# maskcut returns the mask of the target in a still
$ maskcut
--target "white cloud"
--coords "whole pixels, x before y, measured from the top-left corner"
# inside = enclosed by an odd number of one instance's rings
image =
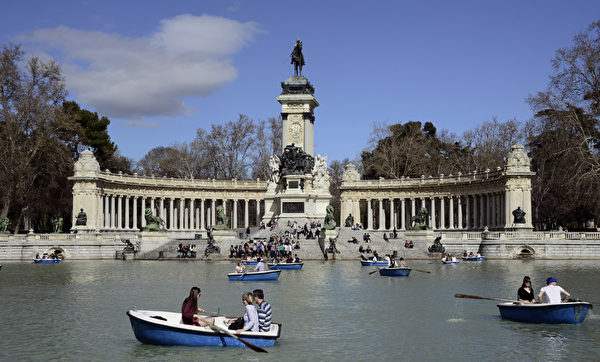
[[[255,35],[261,31],[255,22],[240,23],[234,20],[212,16],[179,15],[173,18],[162,20],[156,32],[149,37],[131,38],[103,32],[84,31],[61,26],[55,28],[41,29],[19,37],[20,41],[38,43],[44,51],[58,50],[64,56],[59,60],[63,67],[68,89],[78,94],[78,101],[93,108],[99,113],[110,117],[139,119],[154,116],[174,116],[191,112],[183,101],[183,97],[207,96],[226,83],[233,81],[237,75],[237,71],[231,64],[230,56],[254,39]],[[138,122],[130,122],[129,126],[139,126]]]

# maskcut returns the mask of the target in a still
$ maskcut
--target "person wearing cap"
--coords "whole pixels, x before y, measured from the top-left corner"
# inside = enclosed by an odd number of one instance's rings
[[[557,303],[561,303],[562,299],[562,294],[564,294],[566,299],[570,297],[570,294],[561,287],[557,285],[557,280],[554,276],[547,279],[547,286],[543,287],[540,291],[537,299],[541,302],[544,295],[545,297],[545,303],[551,303],[555,304]]]
[[[258,271],[260,272],[265,271],[265,266],[262,260],[262,258],[258,257],[257,258],[257,264],[255,268],[254,267],[254,271]]]

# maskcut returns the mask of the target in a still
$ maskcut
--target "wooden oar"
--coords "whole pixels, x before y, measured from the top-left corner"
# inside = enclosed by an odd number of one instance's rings
[[[261,352],[268,353],[268,351],[249,342],[245,340],[230,332],[230,331],[223,328],[219,327],[214,324],[203,318],[199,317],[200,321],[201,320],[208,325],[212,329],[228,335],[233,338],[237,339],[248,347],[257,352]]]
[[[495,301],[512,302],[518,302],[514,300],[500,298],[488,297],[484,297],[471,295],[461,294],[455,294],[455,298],[461,298],[476,299],[491,300]]]
[[[424,270],[414,269],[415,271],[425,273],[431,273],[430,271]]]
[[[379,268],[377,268],[377,270],[367,273],[370,275],[375,273],[379,271]]]

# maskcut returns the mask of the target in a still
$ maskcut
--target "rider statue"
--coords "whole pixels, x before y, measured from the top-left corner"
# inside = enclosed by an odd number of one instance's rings
[[[302,68],[305,63],[304,58],[302,52],[302,42],[298,38],[295,45],[295,46],[291,54],[291,62],[294,66],[294,76],[302,76]]]

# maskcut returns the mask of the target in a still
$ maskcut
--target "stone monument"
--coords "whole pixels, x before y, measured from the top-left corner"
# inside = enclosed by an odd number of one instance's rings
[[[532,215],[531,202],[531,176],[536,174],[530,171],[530,160],[522,145],[516,144],[511,147],[511,149],[505,161],[505,174],[509,178],[505,186],[505,206],[504,210],[505,230],[510,231],[517,231],[524,232],[533,230],[531,218],[526,215]]]
[[[302,75],[302,67],[305,63],[302,53],[302,42],[298,39],[291,56],[295,74],[281,83],[282,91],[277,100],[282,106],[282,153],[271,157],[269,166],[271,172],[265,196],[265,213],[263,217],[264,222],[275,220],[279,222],[296,221],[301,224],[313,220],[324,220],[326,216],[326,210],[332,196],[329,191],[329,175],[327,167],[327,156],[314,155],[314,125],[315,121],[314,110],[319,104],[314,96],[314,88],[306,77]]]
[[[101,214],[102,206],[100,202],[100,182],[97,177],[100,173],[100,167],[92,151],[88,150],[84,150],[74,165],[74,176],[68,178],[74,182],[73,189],[73,198],[72,225],[71,231],[79,233],[84,232],[98,232],[101,226]]]

